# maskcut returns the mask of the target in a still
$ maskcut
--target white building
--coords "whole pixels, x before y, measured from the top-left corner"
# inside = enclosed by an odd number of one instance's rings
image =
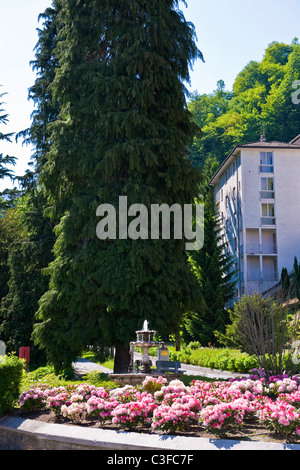
[[[226,249],[233,255],[237,281],[237,297],[245,294],[264,293],[279,282],[282,268],[286,267],[291,273],[295,256],[300,260],[300,135],[289,143],[277,142],[267,142],[263,134],[260,141],[243,145],[236,146],[220,167],[210,182],[214,186],[216,206],[222,220],[223,238]]]

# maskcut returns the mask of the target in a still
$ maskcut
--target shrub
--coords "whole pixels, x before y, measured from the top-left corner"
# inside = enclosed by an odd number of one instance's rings
[[[245,412],[240,403],[223,403],[214,405],[210,405],[204,408],[201,412],[201,420],[206,430],[218,435],[222,436],[226,436],[227,433],[231,431],[231,432],[241,427],[244,418]]]
[[[264,298],[256,293],[252,296],[244,296],[234,307],[234,313],[236,317],[236,333],[244,351],[256,356],[259,366],[271,375],[275,373],[282,374],[285,368],[283,358],[287,345],[291,338],[290,324],[287,307],[275,301],[270,297]],[[294,320],[294,334],[297,330],[299,321]]]
[[[22,393],[19,398],[19,404],[23,409],[25,411],[35,411],[42,410],[46,405],[46,397],[44,392],[42,388],[36,387],[34,387],[29,390]]]
[[[21,386],[21,382],[24,371],[24,361],[13,355],[5,356],[4,360],[0,362],[0,416],[12,410],[15,402],[18,400],[20,393]]]

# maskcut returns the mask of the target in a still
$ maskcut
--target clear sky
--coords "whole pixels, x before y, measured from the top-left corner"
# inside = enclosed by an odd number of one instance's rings
[[[198,39],[198,46],[205,58],[205,63],[197,61],[191,74],[191,91],[197,90],[201,93],[210,93],[216,88],[217,80],[224,79],[227,89],[231,89],[234,79],[250,60],[261,60],[268,45],[273,41],[283,42],[290,44],[294,37],[300,38],[300,0],[206,0],[187,0],[188,7],[181,6],[186,19],[194,23]],[[33,109],[32,103],[28,101],[28,89],[34,82],[35,77],[28,62],[34,59],[34,47],[37,41],[38,15],[52,4],[52,0],[0,0],[0,78],[1,90],[8,94],[1,99],[6,103],[2,106],[9,115],[9,125],[1,128],[1,132],[18,132],[30,126],[30,116]],[[30,159],[31,149],[15,143],[7,144],[0,142],[0,153],[13,155],[19,158],[14,170],[16,175],[23,175]],[[13,185],[7,181],[0,181],[0,191]]]

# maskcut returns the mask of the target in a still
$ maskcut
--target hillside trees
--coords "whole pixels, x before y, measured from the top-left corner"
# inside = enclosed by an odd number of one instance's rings
[[[129,343],[145,319],[162,335],[176,331],[183,309],[195,300],[199,291],[195,277],[188,267],[183,240],[133,240],[129,239],[99,240],[96,236],[96,208],[103,203],[109,203],[118,208],[119,196],[127,196],[128,207],[135,203],[143,204],[149,208],[151,204],[180,204],[191,203],[197,195],[198,176],[187,157],[186,147],[191,143],[197,129],[186,107],[184,81],[189,79],[189,64],[202,55],[196,47],[193,27],[185,21],[176,1],[105,1],[93,0],[87,3],[82,1],[63,0],[54,4],[61,7],[57,17],[58,41],[55,53],[58,60],[51,91],[60,108],[58,117],[46,128],[51,132],[51,144],[44,164],[40,171],[40,181],[48,198],[48,212],[55,223],[56,242],[54,248],[54,259],[48,269],[50,280],[49,290],[41,297],[34,334],[36,342],[45,348],[51,361],[60,369],[70,364],[87,344],[101,343],[116,346],[115,373],[127,370],[129,362]]]
[[[292,101],[292,95],[295,91],[292,84],[300,79],[300,69],[299,65],[300,49],[298,42],[294,40],[290,45],[273,41],[267,48],[262,61],[250,61],[237,76],[233,84],[232,91],[225,91],[224,87],[222,96],[223,106],[216,106],[217,112],[212,110],[218,97],[220,98],[220,91],[218,87],[211,95],[200,95],[195,92],[188,107],[193,114],[196,122],[201,124],[203,135],[199,138],[195,138],[192,149],[194,161],[201,166],[204,162],[207,156],[214,157],[221,163],[235,145],[258,141],[262,131],[262,124],[265,123],[267,140],[289,142],[299,134],[300,122],[300,107]]]

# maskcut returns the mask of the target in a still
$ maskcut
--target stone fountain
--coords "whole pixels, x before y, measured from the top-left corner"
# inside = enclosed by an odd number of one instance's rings
[[[131,355],[133,359],[134,348],[137,347],[143,349],[142,358],[142,364],[139,372],[146,374],[150,374],[151,372],[150,365],[151,367],[151,361],[149,357],[149,348],[159,346],[165,344],[162,342],[158,342],[154,341],[153,337],[155,336],[156,332],[155,330],[148,330],[148,322],[149,321],[145,320],[143,325],[143,329],[139,331],[136,331],[137,339],[135,342],[131,342],[130,345]]]
[[[110,379],[122,385],[128,384],[133,385],[141,384],[145,377],[150,374],[157,377],[162,374],[158,375],[156,369],[151,369],[151,361],[149,355],[149,348],[154,347],[160,347],[164,348],[164,342],[160,342],[153,340],[156,333],[156,330],[149,330],[149,325],[146,319],[143,324],[142,330],[136,331],[136,341],[130,343],[130,348],[131,362],[129,370],[127,373],[117,374],[109,374]],[[142,357],[141,366],[137,372],[134,372],[134,348],[140,348],[143,350]],[[180,376],[177,374],[166,374],[167,380],[171,380]]]

